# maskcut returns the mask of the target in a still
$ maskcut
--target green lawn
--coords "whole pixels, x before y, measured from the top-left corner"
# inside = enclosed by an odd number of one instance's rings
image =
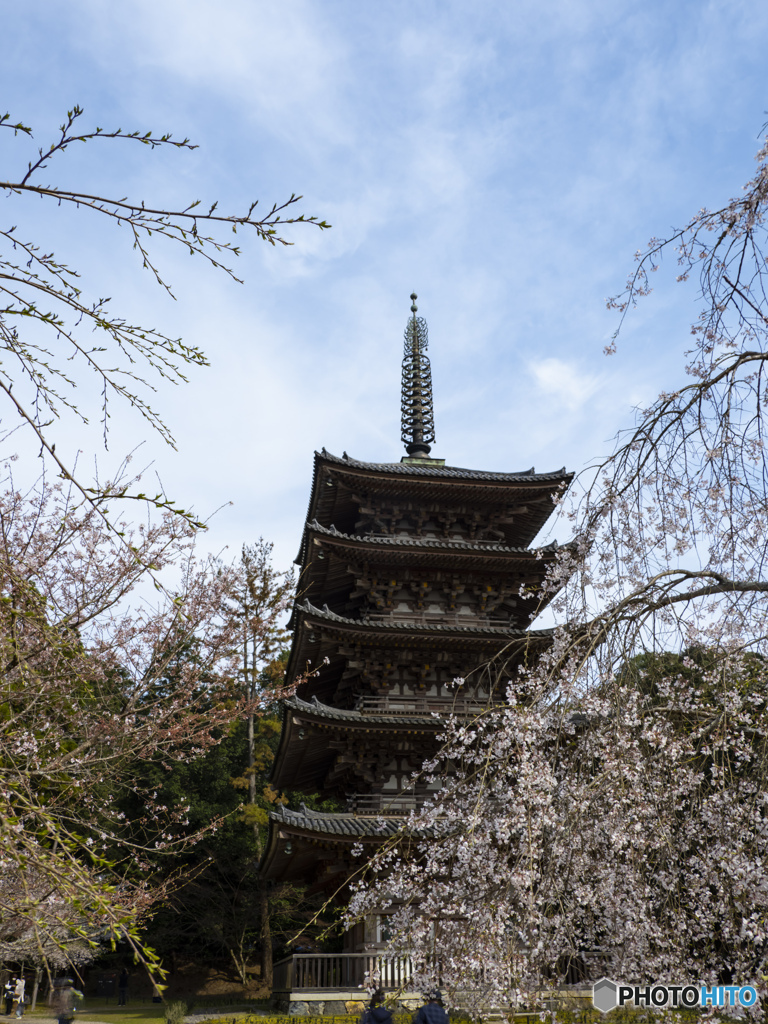
[[[78,1008],[75,1019],[75,1023],[87,1024],[91,1021],[99,1021],[108,1024],[155,1024],[164,1020],[165,1004],[141,1003],[137,1001],[132,1005],[122,1007],[113,1002],[108,1004],[96,997],[90,997]],[[219,1004],[212,997],[206,997],[206,1001],[210,1001],[210,1010],[204,1005],[195,1005],[194,1009],[201,1013],[214,1012],[224,1020],[230,1021],[237,1017],[242,1018],[254,1012],[255,1006],[246,1004],[227,1006],[224,996]],[[27,1011],[25,1016],[34,1019],[51,1018],[51,1010],[43,1003],[39,1003],[34,1012]],[[267,1004],[259,1008],[263,1012]],[[168,1002],[175,1002],[172,998]]]
[[[77,1011],[75,1020],[81,1020],[82,1024],[86,1024],[90,1021],[104,1021],[110,1024],[155,1024],[159,1021],[164,1019],[164,1005],[148,1003],[124,1007],[115,1004],[109,1005],[95,998],[86,1000]],[[50,1018],[52,1011],[44,1004],[39,1004],[33,1013],[27,1012],[24,1017],[39,1018]]]

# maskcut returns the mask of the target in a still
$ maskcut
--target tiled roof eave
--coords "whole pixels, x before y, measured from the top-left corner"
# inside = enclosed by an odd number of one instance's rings
[[[270,820],[278,827],[283,826],[310,837],[353,839],[368,838],[384,840],[399,831],[405,819],[402,815],[388,817],[360,816],[346,813],[328,814],[312,811],[302,805],[302,811],[292,811],[282,806],[277,810],[270,813]]]
[[[371,725],[393,726],[400,729],[410,727],[433,729],[441,728],[442,722],[436,715],[377,714],[345,709],[339,709],[323,704],[315,698],[310,702],[305,701],[295,695],[283,701],[283,706],[288,710],[295,711],[309,717],[365,727]]]
[[[400,463],[371,463],[335,456],[323,449],[321,453],[316,453],[316,460],[358,470],[409,477],[423,477],[437,479],[449,479],[473,481],[506,482],[558,482],[572,479],[573,474],[566,471],[565,467],[553,472],[537,474],[533,468],[524,471],[510,472],[500,472],[476,470],[447,466],[435,466],[411,465]]]
[[[365,535],[349,535],[338,530],[332,525],[326,528],[316,520],[312,520],[306,527],[308,533],[344,543],[349,543],[363,548],[367,546],[386,547],[394,549],[427,549],[448,552],[469,552],[481,555],[524,556],[534,560],[556,553],[560,546],[557,541],[538,547],[509,546],[493,541],[468,541],[437,538],[417,538],[405,536]]]
[[[308,600],[295,603],[289,627],[295,629],[298,624],[297,619],[301,616],[310,617],[349,629],[395,635],[408,632],[427,636],[444,635],[486,637],[490,640],[550,639],[553,633],[552,629],[535,630],[511,629],[501,627],[443,624],[439,623],[429,624],[415,623],[411,621],[383,621],[364,618],[352,619],[337,614],[326,607],[319,609]]]

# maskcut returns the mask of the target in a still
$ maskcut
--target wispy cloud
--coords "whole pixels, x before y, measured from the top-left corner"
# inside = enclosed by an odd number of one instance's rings
[[[72,0],[67,4],[19,4],[5,12],[5,107],[44,114],[54,126],[67,106],[82,101],[95,123],[169,127],[202,143],[193,155],[167,158],[110,147],[66,154],[65,173],[145,197],[219,198],[224,209],[258,196],[265,202],[302,191],[305,209],[333,222],[332,233],[297,230],[290,250],[244,243],[243,288],[214,280],[196,262],[162,251],[163,265],[180,299],[171,304],[131,262],[120,234],[66,230],[38,209],[25,211],[43,242],[56,232],[52,245],[140,322],[155,323],[206,349],[215,365],[184,390],[157,395],[181,443],[178,456],[155,447],[158,469],[175,497],[202,510],[237,499],[211,534],[211,548],[265,534],[292,557],[304,507],[312,449],[324,445],[369,459],[398,457],[398,382],[402,332],[413,288],[429,324],[436,397],[438,452],[451,462],[493,468],[581,466],[632,416],[631,407],[669,385],[679,371],[694,295],[658,279],[656,292],[633,317],[616,358],[606,362],[601,349],[616,324],[604,310],[603,297],[620,289],[637,247],[702,206],[735,193],[750,174],[756,133],[763,120],[768,9],[748,0],[655,0],[629,9],[610,0],[537,0],[368,4],[210,0]],[[113,450],[132,446],[139,426],[117,415]]]
[[[530,361],[527,367],[538,388],[543,395],[553,399],[561,406],[572,412],[583,408],[592,398],[599,389],[601,382],[600,375],[580,372],[576,364],[552,356],[538,361]]]

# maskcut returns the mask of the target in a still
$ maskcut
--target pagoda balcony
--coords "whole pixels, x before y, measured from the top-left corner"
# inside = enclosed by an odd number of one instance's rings
[[[489,703],[485,698],[441,697],[423,694],[405,695],[393,694],[391,695],[366,695],[359,697],[354,709],[363,713],[415,715],[431,714],[469,716],[479,714],[488,709]]]
[[[386,992],[397,992],[404,1005],[416,1008],[424,998],[411,989],[412,965],[408,956],[386,957],[375,951],[360,953],[325,954],[321,953],[294,954],[274,963],[272,1003],[280,1011],[319,1016],[352,1011],[351,1001],[357,1013],[358,1003],[368,1002],[371,980]],[[556,989],[545,979],[541,978],[541,995],[546,998],[551,1009],[567,1005],[575,998],[592,999],[592,984],[607,972],[612,959],[609,950],[595,950],[578,953],[565,966],[565,978]],[[495,1018],[502,1017],[498,1007],[488,1007]],[[484,981],[485,969],[481,966],[477,976],[479,983]]]
[[[350,953],[334,954],[308,953],[292,955],[274,963],[272,999],[277,1006],[288,1008],[293,1004],[307,1002],[316,1004],[318,1000],[326,1002],[325,1013],[328,1001],[368,1000],[365,983],[375,977],[378,985],[386,991],[407,991],[412,972],[410,957],[384,957],[374,953]],[[344,1006],[338,1011],[344,1013]]]
[[[362,816],[375,815],[398,816],[407,814],[421,806],[426,796],[418,797],[411,793],[374,793],[370,794],[352,794],[347,797],[346,812]]]
[[[440,608],[432,610],[382,611],[371,609],[365,610],[364,619],[372,624],[406,624],[410,626],[416,626],[467,627],[519,630],[527,624],[514,618],[509,614],[501,614],[451,611]]]

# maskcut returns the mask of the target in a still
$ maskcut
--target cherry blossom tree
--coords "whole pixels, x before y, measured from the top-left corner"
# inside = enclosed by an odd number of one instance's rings
[[[124,484],[104,485],[101,494],[78,503],[72,482],[42,483],[30,493],[20,493],[8,468],[0,498],[0,872],[0,918],[24,923],[19,933],[43,955],[52,944],[64,948],[76,940],[90,945],[95,935],[128,938],[139,955],[152,962],[139,940],[137,924],[174,879],[166,873],[160,887],[152,882],[157,860],[194,842],[201,833],[188,827],[183,805],[168,809],[156,792],[142,789],[140,761],[167,764],[197,756],[222,736],[231,722],[257,713],[262,696],[243,695],[239,675],[241,627],[228,604],[237,582],[236,569],[209,558],[197,561],[194,548],[195,528],[167,509],[158,520],[130,526],[102,508]],[[142,809],[139,820],[127,821],[119,799],[126,788],[135,788]]]
[[[31,1010],[35,1010],[41,977],[47,972],[78,968],[95,960],[103,951],[100,932],[92,932],[88,939],[60,924],[61,912],[61,898],[32,870],[21,871],[11,867],[0,880],[0,898],[3,908],[3,915],[0,924],[0,961],[34,968],[34,976],[30,996]],[[28,899],[33,893],[36,903],[34,916],[29,915]],[[20,913],[14,912],[17,905]]]
[[[194,841],[200,834],[186,823],[183,809],[165,807],[155,791],[142,789],[137,762],[166,763],[199,755],[238,718],[251,718],[260,707],[261,695],[243,692],[238,661],[243,625],[231,611],[239,575],[232,567],[194,556],[195,530],[204,526],[162,493],[146,494],[122,471],[111,481],[85,479],[63,447],[55,426],[67,412],[88,423],[81,384],[95,379],[101,399],[100,422],[105,444],[113,401],[133,407],[172,446],[175,439],[150,399],[159,379],[183,382],[187,368],[208,363],[202,350],[139,323],[97,294],[78,269],[77,231],[70,235],[74,258],[53,253],[50,243],[24,226],[31,199],[120,229],[153,281],[172,295],[157,258],[157,246],[172,244],[238,281],[228,263],[241,252],[231,235],[248,230],[274,246],[291,244],[285,229],[302,222],[326,229],[327,223],[295,211],[301,197],[293,194],[261,211],[256,200],[233,214],[195,200],[175,209],[82,185],[69,186],[43,180],[75,146],[145,146],[148,150],[187,151],[196,147],[169,134],[80,127],[84,111],[74,106],[51,143],[30,151],[31,127],[2,114],[0,128],[16,139],[17,165],[0,174],[0,189],[8,226],[0,230],[0,392],[5,400],[4,443],[8,448],[12,415],[34,433],[41,456],[41,483],[26,492],[14,483],[11,462],[4,462],[0,507],[0,875],[0,919],[16,922],[4,941],[23,943],[47,964],[57,960],[51,952],[91,948],[95,935],[127,938],[150,967],[155,961],[139,940],[138,923],[171,883],[167,871],[159,885],[152,872],[157,859]],[[126,822],[118,798],[127,785],[140,789],[141,820]],[[133,527],[126,519],[127,498],[156,511],[155,518]],[[252,644],[259,633],[255,621],[248,624]]]
[[[768,297],[766,293],[768,145],[757,154],[758,169],[741,194],[717,211],[701,210],[680,230],[641,251],[624,292],[609,303],[622,318],[607,354],[615,353],[622,325],[666,256],[677,259],[678,280],[698,279],[700,293],[684,375],[637,415],[635,423],[559,503],[576,540],[564,546],[541,594],[559,618],[547,653],[498,686],[507,699],[475,718],[447,721],[442,753],[423,770],[443,787],[374,858],[349,907],[349,920],[383,909],[393,911],[391,952],[412,955],[416,984],[442,983],[462,1004],[532,1000],[548,986],[604,974],[626,981],[751,983],[767,995],[768,957],[768,806],[767,601],[768,509],[765,443],[768,354]]]

